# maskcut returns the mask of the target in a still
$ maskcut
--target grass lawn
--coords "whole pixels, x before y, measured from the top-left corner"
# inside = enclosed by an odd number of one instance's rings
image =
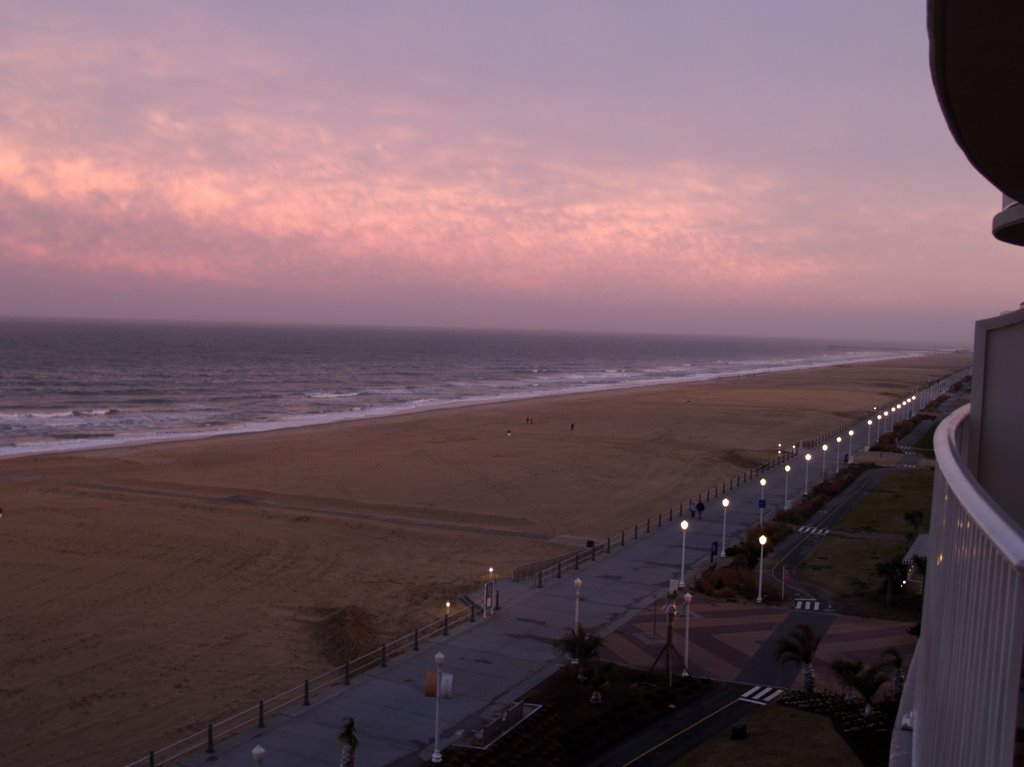
[[[671,767],[721,767],[725,765],[750,764],[759,767],[791,767],[795,765],[817,765],[827,761],[829,767],[861,767],[861,762],[833,725],[828,717],[786,706],[772,705],[763,707],[746,719],[748,737],[744,740],[730,740],[731,728],[725,730],[673,763]]]
[[[861,501],[834,529],[838,531],[890,533],[909,533],[912,529],[904,517],[907,512],[920,511],[924,516],[919,532],[927,532],[930,515],[934,468],[920,468],[890,471],[874,489],[867,493]]]

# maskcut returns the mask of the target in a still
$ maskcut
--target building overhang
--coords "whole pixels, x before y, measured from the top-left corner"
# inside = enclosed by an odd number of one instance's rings
[[[1024,3],[1006,0],[928,0],[928,27],[932,78],[940,106],[952,135],[968,159],[978,172],[1014,201],[1024,200],[1024,49],[1020,41],[1024,30]],[[1008,208],[996,215],[992,228],[996,237],[1014,244],[1024,244],[1024,228],[1021,224],[1020,210]]]

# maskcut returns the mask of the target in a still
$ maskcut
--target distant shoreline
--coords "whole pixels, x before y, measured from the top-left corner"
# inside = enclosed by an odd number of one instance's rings
[[[579,388],[533,392],[522,392],[491,397],[474,397],[417,405],[397,405],[389,409],[297,416],[275,421],[256,421],[225,429],[177,433],[164,436],[146,435],[47,443],[43,445],[29,443],[22,446],[0,446],[0,461],[21,457],[63,454],[212,439],[323,426],[340,423],[369,421],[428,412],[497,405],[558,397],[566,397],[669,386],[676,386],[752,376],[927,357],[948,352],[904,352],[848,361],[832,361],[748,369],[736,372],[700,373],[685,379],[678,378],[583,386]],[[852,346],[839,348],[859,349],[863,347]]]

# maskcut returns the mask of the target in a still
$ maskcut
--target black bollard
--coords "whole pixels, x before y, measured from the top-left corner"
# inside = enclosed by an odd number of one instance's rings
[[[155,754],[153,751],[149,751],[149,767],[155,767]]]
[[[620,530],[620,547],[625,545],[624,544],[624,530]]]
[[[500,610],[500,590],[495,589],[494,610],[495,612]]]
[[[578,570],[579,568],[579,552],[576,552],[575,555],[574,569]]]
[[[537,578],[537,588],[543,588],[543,571],[538,569]],[[473,620],[473,616],[472,605],[471,608],[471,623]]]
[[[449,628],[448,624],[449,618],[447,611],[444,617],[444,622],[443,635],[448,637],[449,632]]]
[[[562,577],[561,574],[561,559],[559,559],[557,563],[557,566],[556,577],[560,579]]]
[[[635,525],[634,532],[634,539],[635,541],[638,537],[638,525]]]
[[[650,518],[648,518],[647,521],[646,529],[646,533],[650,534]]]
[[[387,667],[386,643],[382,645],[381,667]]]
[[[660,512],[659,511],[658,522],[658,527],[661,527],[662,525],[662,516]]]
[[[611,550],[610,537],[611,536],[607,537],[606,546],[606,553],[610,553]]]
[[[591,560],[592,562],[596,560],[596,547],[592,546],[590,550],[591,550]]]
[[[345,667],[345,674],[344,683],[347,687],[351,682],[350,667],[350,662],[346,660]]]
[[[303,706],[310,706],[309,687],[309,682],[307,678],[304,682],[304,695]]]
[[[257,727],[261,729],[265,728],[264,717],[264,701],[260,699],[259,704],[258,722]]]
[[[668,517],[668,521],[671,522],[673,518],[673,507],[669,507]]]
[[[209,722],[208,726],[207,737],[207,746],[206,753],[211,754],[215,753],[213,737],[213,724]]]
[[[418,632],[418,628],[414,628],[414,645],[413,649],[415,650],[419,650]]]

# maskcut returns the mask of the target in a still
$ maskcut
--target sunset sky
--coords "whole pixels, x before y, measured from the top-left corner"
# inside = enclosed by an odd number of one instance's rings
[[[969,342],[975,320],[1017,307],[1024,296],[1024,251],[996,242],[989,233],[1001,196],[970,167],[945,127],[930,81],[924,0],[765,2],[412,2],[46,2],[9,0],[0,6],[0,316],[221,320],[408,326],[607,330]]]

